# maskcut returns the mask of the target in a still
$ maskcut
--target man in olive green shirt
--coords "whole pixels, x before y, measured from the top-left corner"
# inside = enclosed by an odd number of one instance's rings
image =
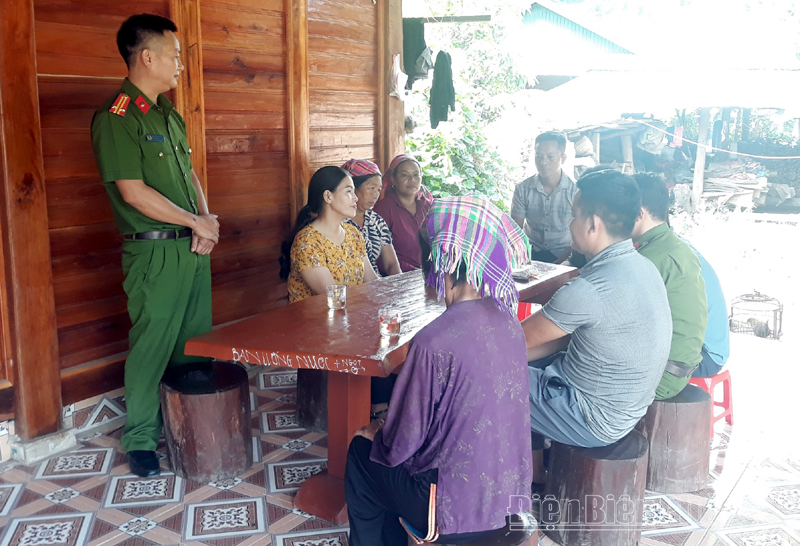
[[[671,349],[664,373],[656,391],[655,400],[668,399],[680,393],[690,380],[692,373],[702,360],[702,349],[708,316],[705,286],[701,274],[701,265],[696,255],[689,245],[674,234],[667,224],[669,200],[669,193],[665,183],[661,177],[652,173],[641,173],[634,176],[642,196],[642,209],[633,231],[633,239],[638,245],[638,251],[655,265],[664,281],[670,306],[673,326]]]
[[[119,91],[102,104],[93,117],[91,128],[93,149],[103,184],[109,196],[115,222],[123,237],[122,265],[125,276],[123,287],[128,297],[128,309],[132,324],[129,334],[129,353],[125,367],[127,420],[120,446],[127,452],[131,472],[143,477],[156,475],[160,472],[156,448],[162,427],[158,386],[167,366],[185,364],[199,359],[184,355],[184,344],[190,338],[209,331],[211,327],[210,253],[218,241],[219,227],[216,216],[209,213],[201,185],[192,167],[184,120],[162,94],[176,87],[183,67],[174,22],[160,16],[141,14],[125,20],[117,35],[117,46],[128,68],[128,74]]]

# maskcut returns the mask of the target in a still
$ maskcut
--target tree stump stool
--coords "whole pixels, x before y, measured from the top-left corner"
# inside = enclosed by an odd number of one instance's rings
[[[641,537],[648,446],[647,441],[641,433],[635,430],[613,444],[598,448],[580,448],[552,442],[550,456],[550,468],[540,511],[540,523],[546,535],[563,546],[635,546]]]
[[[161,404],[168,453],[173,471],[183,478],[205,483],[234,478],[251,467],[253,462],[252,425],[249,403],[249,382],[247,372],[240,365],[229,362],[211,361],[168,368],[160,384]]]
[[[484,539],[467,543],[471,546],[538,546],[538,526],[535,518],[530,513],[522,513],[513,515],[507,517],[507,522],[505,527],[497,530]],[[408,546],[417,546],[417,542],[409,536],[408,541]],[[432,544],[443,546],[452,546],[448,544],[438,541]]]
[[[712,403],[710,395],[694,385],[688,385],[682,392],[670,399],[653,402],[637,427],[650,442],[650,451],[647,474],[647,490],[665,493],[684,493],[700,490],[707,484],[709,476],[710,441],[709,436]]]

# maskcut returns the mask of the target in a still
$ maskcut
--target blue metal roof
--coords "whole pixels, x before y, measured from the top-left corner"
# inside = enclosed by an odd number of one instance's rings
[[[579,42],[583,42],[588,47],[608,53],[632,54],[631,51],[617,44],[582,25],[560,14],[536,1],[525,14],[522,22],[535,28],[538,26],[559,28],[568,32]]]

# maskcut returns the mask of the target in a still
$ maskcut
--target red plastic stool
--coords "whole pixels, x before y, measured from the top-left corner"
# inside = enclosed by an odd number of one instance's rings
[[[520,322],[531,315],[532,307],[531,303],[519,302],[518,306],[517,317]]]
[[[713,440],[714,432],[714,423],[720,419],[725,418],[728,424],[733,425],[733,413],[732,384],[730,372],[726,370],[712,377],[706,378],[691,378],[690,383],[699,387],[711,395],[712,401],[711,432],[711,437]],[[723,398],[722,402],[716,402],[714,395],[715,388],[718,383],[722,383],[723,389]],[[724,411],[717,415],[714,414],[714,406],[722,407]]]

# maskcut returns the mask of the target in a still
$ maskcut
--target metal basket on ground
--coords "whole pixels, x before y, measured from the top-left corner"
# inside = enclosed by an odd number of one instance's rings
[[[761,294],[757,291],[752,294],[746,294],[735,298],[732,303],[729,319],[730,332],[748,334],[763,338],[779,339],[782,334],[782,324],[783,306],[777,299]]]

